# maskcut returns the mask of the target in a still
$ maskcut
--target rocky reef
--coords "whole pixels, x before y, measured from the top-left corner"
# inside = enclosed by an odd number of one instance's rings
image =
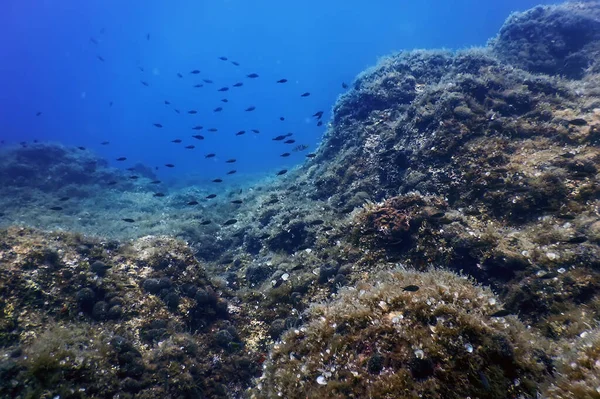
[[[333,302],[313,306],[308,313],[308,321],[302,326],[289,330],[274,347],[258,386],[256,397],[321,398],[368,398],[426,397],[453,398],[477,397],[496,398],[534,396],[537,383],[542,381],[548,359],[541,348],[537,348],[523,326],[513,318],[489,318],[500,310],[499,302],[490,291],[476,286],[469,279],[438,270],[421,273],[400,270],[379,274],[373,283],[362,283],[342,291]]]
[[[49,394],[66,398],[111,397],[220,397],[227,392],[242,392],[258,365],[257,351],[237,328],[252,329],[252,324],[235,320],[239,317],[235,300],[220,288],[211,284],[190,250],[184,243],[165,237],[144,237],[129,243],[103,242],[71,234],[44,234],[21,228],[12,228],[2,233],[0,294],[1,377],[0,397],[45,397]]]
[[[392,55],[358,76],[350,89],[338,99],[323,143],[311,160],[277,180],[269,179],[243,189],[243,203],[230,203],[241,195],[238,187],[227,189],[211,202],[204,187],[175,188],[164,184],[165,197],[155,198],[149,175],[132,182],[90,155],[50,145],[10,150],[0,160],[1,224],[37,227],[5,227],[0,240],[0,396],[25,397],[115,397],[374,397],[598,398],[598,325],[600,306],[600,3],[576,2],[513,14],[486,48],[457,51],[410,51]],[[28,151],[57,152],[41,164]],[[105,208],[91,206],[99,191],[106,194]],[[38,170],[50,170],[58,181],[50,184]],[[108,188],[97,182],[122,181]],[[49,213],[51,204],[65,209]],[[199,198],[196,208],[185,204]]]

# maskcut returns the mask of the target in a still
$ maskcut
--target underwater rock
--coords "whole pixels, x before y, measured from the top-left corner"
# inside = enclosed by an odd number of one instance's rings
[[[110,266],[100,261],[94,261],[90,266],[90,270],[100,276],[104,276],[106,273],[106,271],[110,269]]]
[[[143,397],[152,397],[154,390],[163,389],[177,397],[192,395],[198,397],[200,390],[210,397],[226,397],[221,388],[214,387],[213,378],[228,380],[239,392],[246,387],[256,372],[255,364],[260,354],[255,348],[229,358],[224,352],[232,354],[244,345],[249,332],[237,327],[251,324],[242,313],[229,314],[228,303],[207,279],[204,270],[191,254],[192,250],[185,244],[172,239],[143,239],[115,247],[114,242],[106,242],[69,233],[46,233],[18,227],[0,231],[0,339],[0,375],[8,377],[0,380],[0,397],[38,397],[40,392],[52,385],[53,396],[71,397],[73,386],[84,387],[87,396],[126,396],[133,392]],[[215,345],[211,329],[214,324],[217,331],[225,329],[234,337],[223,347]],[[53,263],[38,263],[41,248],[53,248]],[[108,264],[112,270],[101,278],[90,272],[90,257],[98,270],[105,270]],[[174,360],[175,346],[186,355],[177,357],[177,373],[168,367]],[[219,357],[220,371],[215,371],[213,361]],[[203,347],[202,351],[186,351],[194,347]],[[226,318],[228,325],[215,324]],[[237,365],[244,363],[246,368],[241,371]]]
[[[565,76],[572,79],[581,79],[589,68],[598,72],[598,60],[600,56],[600,7],[597,2],[576,2],[552,6],[539,6],[525,12],[512,14],[507,20],[501,29],[497,37],[491,41],[493,51],[504,61],[530,72]]]
[[[249,266],[246,270],[246,279],[249,284],[259,284],[265,280],[270,277],[274,270],[274,268],[265,264],[254,264]]]
[[[535,396],[536,386],[545,379],[545,367],[541,359],[542,350],[524,326],[511,316],[499,322],[489,317],[499,306],[495,297],[489,290],[476,286],[469,280],[451,273],[438,270],[421,273],[398,270],[376,276],[373,283],[365,283],[356,288],[344,289],[334,301],[314,306],[309,310],[307,323],[286,332],[274,346],[253,395],[257,398],[283,397],[290,398],[317,397],[321,398],[356,397],[397,397],[408,393],[412,396],[455,398],[473,397],[504,398],[509,391],[516,396]],[[422,288],[416,292],[407,292],[400,287],[415,284]]]
[[[274,251],[283,251],[290,254],[298,250],[308,248],[314,241],[314,233],[308,230],[305,222],[301,221],[297,221],[288,225],[285,229],[280,231],[272,236],[267,242],[269,248]]]
[[[557,376],[556,380],[552,382],[542,394],[544,398],[554,398],[558,399],[577,398],[593,398],[599,396],[600,382],[600,331],[597,329],[584,331],[577,339],[566,341],[561,343],[562,348],[556,360]]]

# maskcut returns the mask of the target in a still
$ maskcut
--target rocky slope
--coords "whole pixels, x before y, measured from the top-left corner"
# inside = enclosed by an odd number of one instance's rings
[[[3,230],[0,251],[1,394],[22,397],[113,397],[306,397],[446,397],[597,397],[598,362],[596,326],[600,316],[600,56],[600,5],[595,1],[538,8],[511,16],[488,47],[457,52],[413,51],[392,55],[359,76],[335,106],[333,119],[316,157],[279,180],[244,189],[244,203],[235,207],[228,201],[202,202],[199,209],[188,209],[184,203],[206,194],[199,188],[169,192],[166,205],[149,190],[129,182],[111,194],[120,206],[86,216],[81,203],[72,205],[68,229],[102,235],[102,231],[121,231],[116,240],[86,238],[73,233],[47,233],[16,227]],[[0,167],[5,190],[16,199],[35,189],[35,204],[73,194],[48,190],[42,180],[26,177],[13,181],[15,162],[3,158]],[[52,186],[97,193],[96,179],[69,182]],[[51,215],[48,223],[37,217],[37,227],[51,228],[65,216]],[[13,203],[2,217],[8,225],[28,218],[16,218]],[[134,213],[137,224],[124,227],[119,221]],[[164,234],[187,240],[187,244],[167,237],[142,236]],[[235,224],[222,223],[233,216]]]

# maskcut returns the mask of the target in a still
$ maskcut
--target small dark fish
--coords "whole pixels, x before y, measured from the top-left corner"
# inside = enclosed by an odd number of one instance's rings
[[[156,193],[152,196],[155,197],[164,197],[165,195],[164,193],[160,192]]]
[[[129,176],[129,179],[135,180],[139,179],[139,176],[135,175],[131,175],[133,176]]]
[[[246,109],[245,110],[246,112],[250,112],[255,110],[256,108],[255,106],[251,106]]]
[[[206,158],[212,158],[216,156],[216,154],[214,153],[208,153],[210,154],[206,154],[205,157]]]
[[[196,126],[191,129],[194,130],[202,130],[203,128],[203,126],[199,125]]]
[[[196,88],[200,88],[204,86],[201,84],[197,84],[192,87]]]
[[[194,70],[193,70],[189,73],[192,74],[199,74],[200,72],[201,71],[196,69]]]
[[[227,87],[221,87],[221,88],[217,90],[220,92],[225,92],[229,90],[229,88]]]
[[[199,203],[198,201],[194,200],[189,202],[188,201],[187,205],[190,206],[198,205]]]
[[[316,157],[316,154],[312,153],[310,153],[305,156],[308,158],[312,158]]]
[[[321,120],[319,120],[316,125],[320,127],[321,126],[323,125],[323,121]]]
[[[128,218],[123,218],[122,221],[129,223],[134,223],[135,221],[134,219]]]
[[[119,157],[121,158],[117,158],[116,161],[124,161],[128,158],[124,157]]]
[[[58,200],[62,202],[67,201],[71,198],[69,197],[62,197]]]
[[[241,204],[244,202],[241,200],[232,200],[231,203],[236,204]]]
[[[236,173],[238,171],[234,170],[229,170],[231,171],[227,172],[227,175],[231,175]]]
[[[242,135],[246,133],[243,129],[242,131],[237,132],[236,135],[237,136],[238,136]]]
[[[419,290],[420,288],[419,286],[415,285],[408,285],[403,288],[403,291],[411,292],[415,292]]]
[[[286,138],[287,137],[289,136],[286,135],[279,135],[272,139],[272,140],[276,141],[280,141]]]
[[[322,119],[320,118],[322,117],[324,112],[323,111],[319,111],[312,115],[312,116],[318,119]]]
[[[230,219],[226,221],[222,224],[225,226],[229,226],[234,224],[238,222],[237,221],[236,219]]]
[[[56,207],[51,207],[48,209],[55,211],[59,211],[63,210],[63,208],[58,206],[54,206]]]
[[[502,309],[490,315],[490,317],[503,317],[511,315],[511,313],[509,310],[503,309]]]
[[[90,42],[96,45],[98,45],[98,42],[95,38],[91,37],[90,38]]]
[[[228,58],[224,56],[222,56],[218,58],[220,59],[218,60],[227,61],[228,59]]]
[[[235,163],[236,161],[236,159],[229,159],[225,162],[228,163]]]
[[[217,183],[222,183],[223,181],[222,179],[218,178],[213,180],[212,181],[212,182]]]
[[[280,156],[283,157],[287,157],[291,155],[291,154],[286,152],[286,153],[281,154]]]
[[[162,182],[159,180],[155,180],[150,183],[151,184],[159,184]]]
[[[104,58],[98,55],[97,58],[99,60],[102,62],[106,61],[105,60]]]
[[[251,131],[254,133],[258,134],[261,132],[257,129],[252,129]]]
[[[208,225],[212,223],[210,220],[206,220],[199,223],[202,225]]]
[[[113,101],[110,101],[109,103],[109,107],[112,107],[113,105]]]
[[[167,168],[172,168],[176,165],[172,164],[166,164],[163,166],[169,167]]]
[[[266,233],[263,234],[257,238],[263,240],[269,238],[270,236],[270,234]]]
[[[286,144],[291,144],[295,143],[295,140],[294,139],[290,139],[283,142]]]
[[[177,73],[177,75],[179,78],[183,78],[183,75],[181,73]]]
[[[243,83],[242,82],[238,82],[234,84],[233,87],[239,87],[243,86]]]
[[[208,199],[212,199],[216,197],[218,195],[214,194],[210,194],[204,198]]]
[[[83,151],[87,149],[86,148],[82,146],[80,146],[76,148],[78,148],[78,149]]]
[[[228,99],[224,98],[225,99],[221,99],[220,101],[226,103],[228,103]]]
[[[479,371],[479,375],[481,383],[485,389],[485,390],[490,391],[491,389],[491,387],[488,379],[485,374],[481,371]]]
[[[204,82],[208,84],[212,84],[213,82],[212,80],[208,79],[203,79]]]
[[[277,198],[272,198],[272,199],[264,203],[267,205],[271,205],[275,204],[279,202],[279,199]]]
[[[220,112],[224,109],[222,107],[218,107],[214,109],[213,112]]]
[[[189,145],[187,146],[183,147],[186,149],[193,149],[196,147],[193,145]]]
[[[308,147],[308,145],[300,144],[293,148],[293,151],[296,152],[300,152],[306,150]]]
[[[235,61],[231,61],[232,64],[236,66],[239,66],[240,64],[240,63]]]
[[[183,141],[180,139],[176,139],[174,140],[170,141],[173,143],[180,143]]]
[[[287,170],[285,169],[282,170],[277,173],[278,176],[283,175],[287,173]]]
[[[151,40],[150,39],[150,35],[149,32],[146,36],[147,41]]]
[[[115,185],[118,183],[115,181],[110,181],[106,184],[109,185]]]
[[[343,89],[347,89],[349,87],[348,84],[347,84],[344,82],[342,82],[342,87]]]
[[[209,128],[208,131],[211,132],[216,132],[219,130],[216,128]]]
[[[180,114],[180,110],[176,109],[173,110],[178,114]]]
[[[42,112],[37,112],[36,115],[38,117],[42,115]]]
[[[169,101],[165,100],[164,103],[166,105],[170,105],[171,103]]]
[[[150,85],[145,81],[140,81],[142,85],[146,86],[146,87]]]
[[[303,92],[305,93],[301,94],[301,97],[306,97],[310,96],[310,92]]]
[[[138,69],[142,72],[144,72],[144,68],[140,66],[138,66]]]
[[[190,136],[192,137],[199,140],[204,140],[204,136],[200,135],[192,135],[194,136]]]
[[[247,77],[250,78],[255,79],[253,78],[258,78],[259,76],[259,75],[255,73],[250,73],[252,74],[248,74]]]
[[[278,119],[280,119],[280,121],[284,121],[285,119],[286,118],[282,116]]]
[[[576,126],[584,126],[588,124],[588,123],[585,119],[581,118],[577,118],[569,120],[569,123]]]
[[[318,219],[316,219],[312,221],[309,224],[312,226],[316,226],[324,224],[324,220]]]
[[[189,109],[188,114],[197,114],[197,111],[195,110],[190,110]]]
[[[277,83],[284,83],[288,82],[288,80],[284,78],[285,79],[281,79],[276,82]]]
[[[162,128],[163,126],[162,124],[158,123],[154,123],[153,125],[158,128]]]
[[[293,133],[292,132],[288,132],[285,136],[285,137],[289,137],[293,135]]]

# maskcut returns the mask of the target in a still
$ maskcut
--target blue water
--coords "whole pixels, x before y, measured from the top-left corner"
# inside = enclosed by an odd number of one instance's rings
[[[310,145],[308,151],[315,150],[325,130],[310,116],[323,109],[325,122],[338,95],[343,92],[342,81],[350,84],[356,75],[391,51],[416,48],[459,48],[482,45],[495,34],[511,11],[524,10],[538,4],[540,0],[436,0],[408,1],[306,0],[293,2],[232,0],[219,1],[181,0],[5,0],[0,15],[0,138],[10,142],[38,140],[82,146],[110,160],[113,166],[128,167],[138,162],[156,167],[162,177],[191,173],[213,179],[233,168],[223,161],[233,157],[239,161],[232,167],[244,175],[291,167],[304,160],[305,152],[290,152],[295,144]],[[297,143],[288,145],[270,139],[290,131]],[[190,137],[198,132],[207,138],[201,142]],[[251,72],[261,75],[256,80],[245,77]],[[205,153],[216,153],[217,157],[205,160]],[[176,168],[164,169],[164,163],[175,163]],[[230,86],[229,92],[217,92],[221,86]],[[205,126],[203,131],[190,130],[195,125]],[[279,157],[284,151],[293,153],[289,158]],[[125,163],[113,160],[122,156],[129,158]],[[192,151],[182,148],[189,144],[197,146]],[[283,77],[289,80],[284,84],[274,83]],[[196,76],[189,73],[194,68],[202,72]],[[238,88],[230,87],[238,81],[245,84]],[[212,112],[215,107],[224,107],[221,113]],[[234,136],[239,130],[246,130],[246,135]],[[257,108],[252,112],[243,111],[251,105]],[[205,130],[212,127],[219,129],[215,134]],[[170,143],[179,137],[183,144]],[[153,126],[154,122],[165,126],[160,129]],[[197,116],[186,113],[195,108]],[[310,97],[299,96],[310,91]]]

